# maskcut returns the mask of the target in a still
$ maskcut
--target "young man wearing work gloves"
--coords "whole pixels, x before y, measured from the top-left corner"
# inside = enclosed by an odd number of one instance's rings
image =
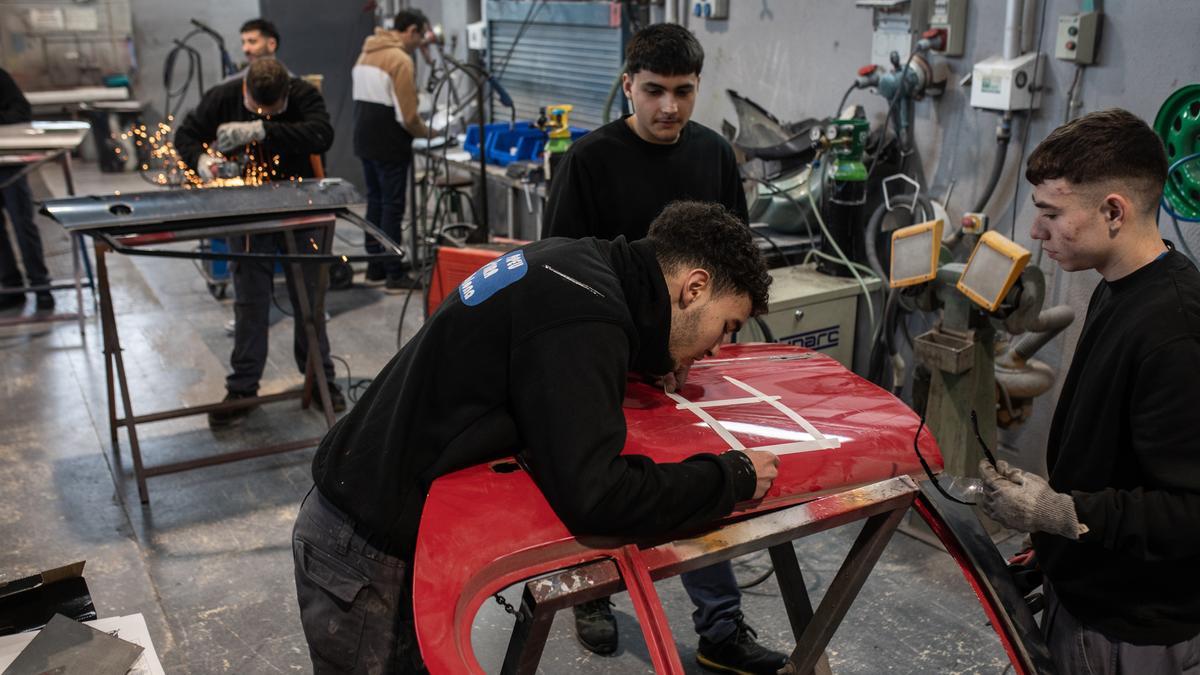
[[[1038,212],[1031,234],[1065,272],[1094,269],[1103,277],[1090,299],[1086,319],[1052,420],[1047,449],[1049,480],[998,461],[996,468],[981,462],[984,490],[980,505],[987,515],[1009,527],[1031,533],[1037,562],[1044,572],[1047,603],[1042,628],[1060,673],[1200,673],[1200,448],[1195,437],[1195,408],[1200,392],[1200,275],[1193,263],[1161,239],[1155,217],[1168,169],[1162,142],[1144,122],[1127,111],[1114,109],[1090,114],[1057,129],[1030,156],[1026,173]]]
[[[206,181],[219,176],[278,181],[315,176],[312,157],[330,149],[334,134],[321,94],[309,83],[289,75],[285,67],[274,59],[263,57],[252,62],[244,78],[223,83],[209,90],[176,131],[174,143],[180,157]],[[274,265],[271,261],[245,260],[233,263],[235,326],[231,373],[226,379],[227,401],[256,396],[267,358],[269,317],[272,300]],[[292,235],[258,234],[230,239],[231,249],[238,252],[273,253],[285,249],[284,236],[293,236],[300,250],[307,250],[324,236],[319,228],[294,231]],[[317,320],[319,348],[335,413],[346,408],[344,396],[333,382],[334,371],[324,320]],[[219,429],[238,424],[253,410],[253,406],[209,413],[209,427]],[[301,374],[306,371],[308,345],[303,321],[294,321],[293,353]],[[304,265],[303,277],[310,298],[316,291],[317,274],[315,266]],[[285,266],[290,300],[296,306],[296,287],[289,266]]]

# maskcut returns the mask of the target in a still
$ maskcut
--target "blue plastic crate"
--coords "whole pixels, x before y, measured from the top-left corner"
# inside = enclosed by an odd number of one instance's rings
[[[487,148],[487,159],[489,163],[504,166],[516,161],[532,161],[539,155],[546,142],[546,133],[528,122],[518,122],[510,128],[507,126],[488,139]]]
[[[486,153],[487,163],[504,166],[516,161],[536,161],[543,151],[547,141],[546,133],[536,127],[530,122],[518,122],[513,125],[506,123],[487,124]],[[479,155],[478,125],[468,126],[464,147],[473,158],[478,159]],[[572,142],[588,133],[587,129],[571,127]]]
[[[467,151],[473,158],[478,159],[480,154],[479,141],[479,125],[471,125],[467,127],[465,139],[463,143],[463,149]],[[486,140],[489,148],[494,141],[497,133],[503,130],[507,130],[510,124],[503,122],[501,123],[494,123],[486,125],[487,136]]]

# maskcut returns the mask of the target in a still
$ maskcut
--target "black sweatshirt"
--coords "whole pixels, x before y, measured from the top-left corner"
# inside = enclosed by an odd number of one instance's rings
[[[0,124],[11,124],[29,122],[32,118],[32,111],[31,106],[14,80],[6,70],[0,68]]]
[[[322,495],[358,522],[360,532],[383,550],[399,556],[411,555],[427,490],[436,477],[467,466],[519,453],[532,477],[564,524],[576,535],[652,536],[701,525],[729,513],[735,503],[753,496],[754,475],[735,454],[699,454],[683,462],[657,464],[643,456],[620,455],[627,434],[622,405],[628,372],[669,373],[670,306],[667,287],[650,242],[551,239],[538,242],[502,257],[494,269],[482,268],[447,298],[413,338],[377,376],[360,401],[326,434],[313,461],[313,478]]]
[[[1084,623],[1122,641],[1138,644],[1172,644],[1200,634],[1200,443],[1196,424],[1200,393],[1200,272],[1180,253],[1173,251],[1118,281],[1100,283],[1090,300],[1086,321],[1053,417],[1048,442],[1049,483],[1057,491],[1072,494],[1079,520],[1090,529],[1076,542],[1042,532],[1033,536],[1038,560],[1068,611]]]
[[[314,176],[310,155],[325,153],[333,143],[333,129],[321,94],[310,84],[299,78],[292,78],[289,84],[287,106],[283,113],[266,118],[247,110],[243,102],[242,79],[232,80],[218,85],[207,91],[198,105],[185,118],[175,132],[174,145],[181,159],[194,170],[205,143],[212,145],[216,139],[218,126],[227,122],[264,120],[265,139],[253,145],[259,161],[271,162],[276,154],[280,157],[279,165],[271,168],[278,173],[271,180]],[[237,157],[240,149],[224,154],[228,157]]]
[[[589,133],[574,143],[552,177],[544,217],[546,236],[591,237],[610,239],[623,234],[631,241],[645,237],[651,223],[668,203],[678,200],[716,201],[724,205],[743,222],[749,222],[746,201],[732,148],[719,134],[692,121],[685,125],[677,142],[668,146],[643,141],[628,125],[625,116]]]

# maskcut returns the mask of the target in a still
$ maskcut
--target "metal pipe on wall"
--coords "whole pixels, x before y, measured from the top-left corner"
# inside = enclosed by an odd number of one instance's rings
[[[1024,11],[1021,50],[1022,48],[1022,53],[1029,53],[1037,48],[1038,36],[1041,30],[1041,26],[1037,23],[1041,15],[1039,8],[1039,3],[1048,1],[1046,0],[1025,0],[1024,5]]]
[[[1003,58],[1009,60],[1017,58],[1022,52],[1022,35],[1024,24],[1024,0],[1006,0],[1005,11],[1005,18]]]

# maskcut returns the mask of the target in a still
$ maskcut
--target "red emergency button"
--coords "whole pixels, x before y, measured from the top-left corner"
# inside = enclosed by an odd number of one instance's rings
[[[876,69],[876,66],[872,64],[868,64],[863,66],[858,69],[857,74],[863,77],[871,75]]]

